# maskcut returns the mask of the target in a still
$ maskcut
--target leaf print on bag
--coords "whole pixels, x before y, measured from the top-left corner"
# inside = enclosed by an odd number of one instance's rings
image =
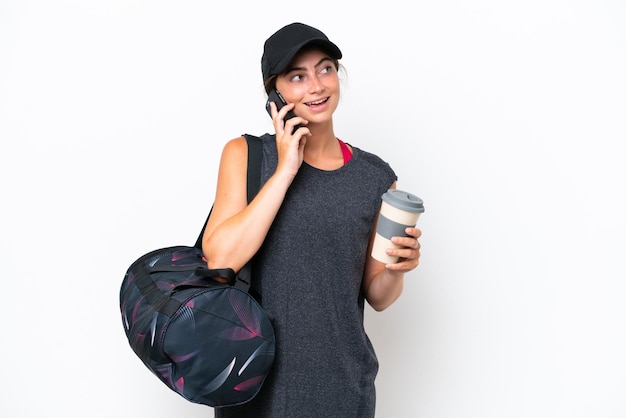
[[[257,336],[262,337],[262,331],[260,325],[259,319],[250,309],[249,299],[239,298],[241,297],[235,297],[236,293],[232,291],[229,295],[229,300],[233,308],[237,315],[244,325],[253,336]]]
[[[239,376],[245,371],[249,364],[251,364],[253,360],[260,356],[265,355],[271,355],[275,354],[273,348],[269,345],[267,341],[263,341],[261,345],[253,352],[243,365],[238,372]]]
[[[236,360],[236,356],[227,367],[202,389],[204,393],[209,393],[213,392],[222,386],[232,371],[234,367]]]

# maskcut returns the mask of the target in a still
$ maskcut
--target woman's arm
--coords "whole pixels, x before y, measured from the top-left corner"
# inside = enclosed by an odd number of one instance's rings
[[[211,215],[203,236],[203,251],[207,259],[209,268],[221,268],[230,267],[237,272],[260,248],[281,204],[292,179],[277,172],[269,179],[249,205],[247,203],[247,143],[244,136],[228,141],[223,150],[219,168],[216,194]]]
[[[276,170],[260,190],[250,204],[247,203],[247,160],[248,151],[247,142],[244,137],[235,138],[226,144],[222,153],[218,175],[216,194],[211,215],[204,232],[202,245],[204,254],[208,260],[208,268],[231,268],[237,272],[251,259],[261,246],[292,182],[303,161],[303,152],[307,137],[311,132],[304,126],[293,132],[293,124],[298,123],[306,125],[307,121],[296,117],[283,124],[285,113],[293,108],[293,104],[285,105],[279,113],[272,102],[272,113],[276,130],[276,143],[278,158]]]

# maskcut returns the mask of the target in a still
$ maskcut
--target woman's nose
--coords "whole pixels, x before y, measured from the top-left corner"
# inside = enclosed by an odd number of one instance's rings
[[[309,80],[311,80],[309,87],[309,89],[311,93],[315,93],[323,91],[324,87],[323,85],[317,77],[313,77]]]

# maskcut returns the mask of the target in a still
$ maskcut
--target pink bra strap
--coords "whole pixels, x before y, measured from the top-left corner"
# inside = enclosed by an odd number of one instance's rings
[[[337,140],[339,142],[341,149],[343,157],[344,163],[344,165],[348,163],[352,157],[352,153],[348,146],[341,140],[338,137]]]

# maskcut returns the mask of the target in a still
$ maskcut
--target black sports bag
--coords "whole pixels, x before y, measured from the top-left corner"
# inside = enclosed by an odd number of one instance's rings
[[[201,249],[203,227],[194,247],[178,246],[159,249],[143,255],[128,268],[120,289],[120,304],[123,326],[130,345],[140,359],[166,385],[189,401],[215,407],[233,406],[247,402],[257,394],[272,366],[275,350],[275,336],[270,317],[249,293],[251,267],[249,262],[237,275],[231,268],[209,270]],[[257,194],[260,180],[261,140],[245,134],[248,144],[248,202]],[[228,278],[229,284],[224,284],[214,281],[214,277]]]

